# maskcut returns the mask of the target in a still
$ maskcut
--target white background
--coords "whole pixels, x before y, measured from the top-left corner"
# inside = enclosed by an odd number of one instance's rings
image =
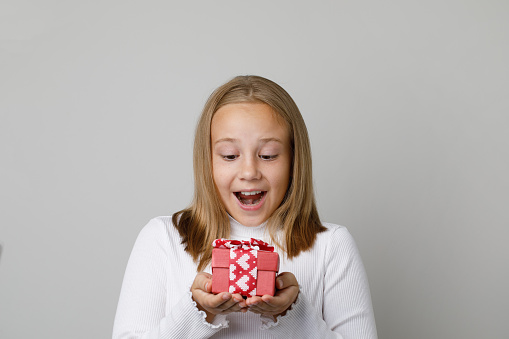
[[[9,0],[0,2],[0,242],[3,248],[0,264],[0,338],[109,338],[125,266],[137,233],[151,217],[170,214],[187,206],[192,196],[192,144],[195,122],[211,90],[238,74],[260,74],[282,85],[297,101],[308,127],[313,147],[315,188],[322,220],[346,225],[358,243],[369,277],[379,335],[381,339],[436,338],[508,338],[509,280],[509,203],[509,2],[500,0],[360,1],[40,1]]]

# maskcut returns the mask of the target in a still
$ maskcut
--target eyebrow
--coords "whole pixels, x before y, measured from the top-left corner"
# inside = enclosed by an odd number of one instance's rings
[[[284,143],[280,140],[281,139],[270,137],[268,138],[264,138],[260,139],[261,143],[264,144],[268,143],[269,142],[276,142],[282,144]],[[237,143],[238,139],[232,138],[222,138],[215,141],[214,145],[219,143],[222,142],[228,142]]]

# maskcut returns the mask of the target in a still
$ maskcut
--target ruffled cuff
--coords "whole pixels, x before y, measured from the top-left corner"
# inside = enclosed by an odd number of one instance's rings
[[[211,324],[206,320],[207,314],[203,311],[198,308],[196,301],[193,300],[191,291],[188,291],[188,296],[191,301],[191,303],[193,306],[194,311],[198,313],[202,320],[202,323],[208,327],[212,329],[220,329],[229,327],[229,322],[230,321],[226,320],[226,315],[220,314],[216,315],[213,320]]]
[[[280,315],[277,316],[275,322],[273,317],[265,315],[260,315],[260,319],[262,323],[261,328],[262,330],[266,330],[276,326],[280,323],[282,319],[284,319],[287,317],[292,317],[294,312],[295,312],[296,307],[298,309],[301,302],[301,288],[299,284],[299,292],[295,301],[287,311],[284,316]]]

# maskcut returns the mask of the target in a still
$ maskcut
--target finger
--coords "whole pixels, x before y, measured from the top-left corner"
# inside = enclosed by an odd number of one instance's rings
[[[249,307],[249,311],[253,313],[265,315],[276,315],[281,313],[280,310],[274,309],[267,310],[257,306],[255,306],[250,308]]]
[[[247,306],[255,305],[263,301],[261,297],[259,296],[252,296],[254,297],[247,298],[246,301]]]
[[[212,279],[212,275],[209,273],[205,272],[201,272],[197,274],[201,276],[202,276],[208,279]]]
[[[202,280],[204,284],[204,291],[211,293],[212,289],[212,276],[207,273],[203,273],[202,278]]]
[[[277,278],[276,279],[276,285],[277,289],[282,289],[286,288],[290,286],[298,286],[298,283],[296,278],[292,273],[288,272],[284,272],[280,274],[279,274]]]
[[[247,306],[246,302],[242,296],[243,295],[237,294],[235,294],[231,297],[236,301],[237,301],[240,307],[243,308],[247,307]]]
[[[282,299],[281,301],[281,297],[275,297],[268,295],[263,295],[262,298],[263,303],[269,306],[274,307],[280,306],[280,305],[284,303]]]
[[[234,294],[233,293],[232,298],[238,302],[244,301],[244,298],[241,296],[243,295],[241,295],[237,293],[238,294]]]
[[[211,287],[211,275],[207,273],[203,272],[201,272],[197,274],[193,283],[191,289],[197,289],[197,288],[207,292],[211,292],[209,290]]]
[[[222,292],[221,294],[215,295],[217,304],[214,305],[214,307],[223,310],[227,309],[236,303],[233,299],[231,294],[227,292]]]
[[[255,296],[250,298],[249,298],[246,300],[247,306],[249,310],[250,311],[254,313],[260,313],[264,310],[259,306],[263,304],[265,304],[264,303],[261,297],[257,296]]]
[[[228,303],[231,299],[231,295],[229,293],[225,292],[215,295],[206,292],[199,289],[195,291],[197,297],[200,301],[200,304],[210,310],[217,309],[220,311],[229,307]]]
[[[257,314],[263,314],[264,312],[258,308],[254,307],[250,307],[249,309],[248,307],[249,312],[251,312]]]
[[[228,310],[233,307],[235,312],[240,311],[241,309],[249,307],[243,297],[239,294],[234,294],[229,301],[220,306],[218,306],[218,308],[223,310],[224,311]],[[260,297],[256,297],[260,299],[259,302],[262,302]]]
[[[231,306],[221,311],[223,312],[220,313],[227,314],[232,313],[234,312],[238,312],[242,310],[240,309],[243,309],[239,304],[238,302],[234,302]]]
[[[254,313],[273,313],[279,309],[280,308],[274,308],[273,306],[269,305],[263,301],[260,297],[255,298],[257,299],[251,298],[250,303],[248,306],[249,311],[251,311]]]
[[[251,312],[259,314],[264,314],[269,313],[272,311],[265,310],[257,306],[252,306],[254,307],[250,307],[249,310]]]
[[[280,309],[283,307],[280,305],[275,305],[269,304],[263,301],[253,306],[254,308],[263,312],[272,312]]]

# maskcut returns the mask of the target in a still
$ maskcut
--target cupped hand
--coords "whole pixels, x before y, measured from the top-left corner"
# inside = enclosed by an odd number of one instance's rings
[[[247,312],[246,303],[240,294],[232,294],[227,292],[223,292],[216,294],[211,293],[212,283],[212,275],[204,272],[200,272],[196,276],[191,288],[192,296],[193,300],[197,303],[197,307],[206,313],[208,322],[212,322],[216,314],[228,314],[234,312]]]
[[[297,298],[299,291],[298,283],[296,278],[291,272],[283,272],[276,279],[276,291],[274,296],[267,295],[250,297],[245,301],[250,311],[259,314],[272,316],[275,320],[277,316],[285,314],[287,310],[289,310]]]

